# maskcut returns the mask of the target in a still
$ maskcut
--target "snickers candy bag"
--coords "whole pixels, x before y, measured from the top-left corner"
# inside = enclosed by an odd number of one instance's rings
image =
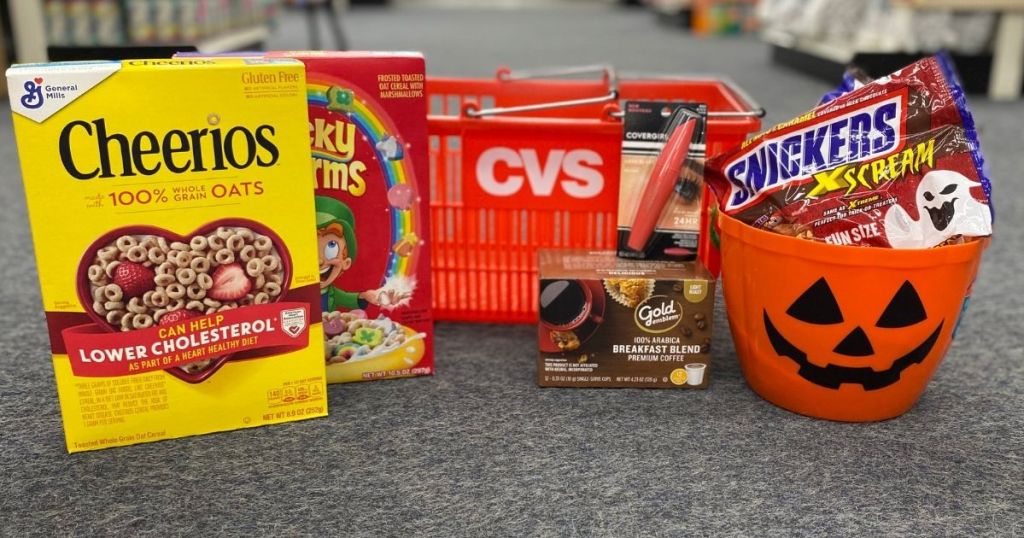
[[[721,211],[750,225],[783,234],[835,244],[899,248],[927,248],[988,236],[992,234],[991,186],[983,170],[983,161],[972,117],[966,106],[963,92],[944,57],[930,57],[836,97],[805,114],[754,137],[735,150],[720,155],[708,163],[707,181],[718,197]]]

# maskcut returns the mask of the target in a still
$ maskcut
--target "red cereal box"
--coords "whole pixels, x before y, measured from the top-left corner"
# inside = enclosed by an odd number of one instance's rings
[[[427,154],[426,104],[424,95],[425,63],[420,53],[329,52],[271,52],[267,56],[295,58],[306,64],[310,143],[313,158],[320,267],[321,304],[324,317],[327,380],[332,383],[423,375],[434,373],[428,234],[429,173]]]

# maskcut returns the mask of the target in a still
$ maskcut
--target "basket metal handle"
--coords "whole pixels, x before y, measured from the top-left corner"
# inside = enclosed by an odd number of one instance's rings
[[[529,70],[499,70],[497,76],[500,81],[507,82],[545,78],[556,78],[598,73],[603,74],[608,89],[606,94],[602,96],[555,101],[509,107],[496,107],[477,109],[471,106],[465,109],[466,115],[477,118],[483,117],[568,107],[606,103],[617,101],[619,92],[617,77],[613,66],[602,64],[573,67],[559,67]]]
[[[474,105],[466,106],[465,115],[476,118],[576,106],[580,106],[613,102],[618,100],[619,94],[618,76],[614,68],[606,63],[585,66],[541,68],[529,70],[516,70],[502,69],[498,71],[497,77],[500,81],[509,82],[547,78],[556,78],[592,74],[603,74],[607,82],[608,94],[601,96],[540,103],[510,107],[496,107],[477,109]],[[740,87],[725,77],[716,77],[737,97],[747,106],[748,110],[738,111],[708,111],[708,117],[721,118],[743,118],[750,117],[763,118],[766,114],[766,110]],[[641,76],[633,75],[628,78],[637,78],[661,80],[688,80],[688,77],[657,75],[646,75]],[[624,116],[623,111],[610,111],[609,116],[620,118]]]

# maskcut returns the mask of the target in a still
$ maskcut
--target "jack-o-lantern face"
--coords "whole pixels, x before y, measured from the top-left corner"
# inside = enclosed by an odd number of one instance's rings
[[[806,352],[792,342],[794,335],[784,336],[772,321],[767,310],[762,311],[766,334],[776,354],[790,359],[799,365],[798,374],[810,383],[835,390],[845,383],[860,385],[866,390],[877,390],[896,383],[904,370],[925,360],[938,340],[945,321],[941,320],[924,340],[912,345],[906,353],[894,359],[888,367],[881,370],[868,366],[855,366],[842,363],[872,360],[873,365],[878,363],[869,333],[862,326],[868,326],[870,331],[880,330],[885,331],[908,330],[928,320],[927,312],[916,290],[908,280],[903,283],[877,318],[864,323],[856,320],[847,320],[826,279],[822,277],[800,295],[786,310],[786,315],[802,325],[819,326],[844,324],[853,326],[833,347],[834,360],[816,357],[814,362],[827,364],[821,366],[810,361]]]

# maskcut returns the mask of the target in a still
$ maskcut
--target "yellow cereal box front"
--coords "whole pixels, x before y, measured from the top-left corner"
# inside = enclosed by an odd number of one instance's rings
[[[323,416],[328,412],[325,391],[314,200],[307,190],[294,188],[311,174],[303,64],[290,60],[194,59],[23,65],[7,70],[8,84],[68,451],[75,452]]]

